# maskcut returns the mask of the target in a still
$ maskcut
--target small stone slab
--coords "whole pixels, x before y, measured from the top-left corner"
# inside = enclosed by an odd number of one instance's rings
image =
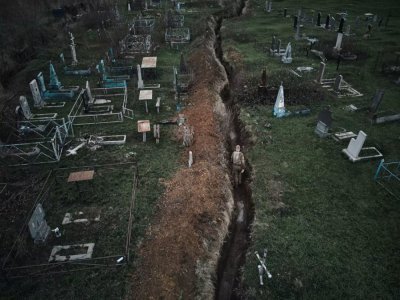
[[[143,101],[152,100],[153,96],[153,91],[151,90],[140,90],[139,97],[139,101]]]
[[[70,173],[68,178],[67,182],[72,182],[83,181],[92,180],[94,176],[94,170],[88,170],[90,171],[86,171],[72,172]]]
[[[157,57],[143,57],[142,62],[141,68],[156,68],[157,62]]]
[[[67,245],[63,246],[54,246],[51,252],[50,259],[49,257],[49,262],[62,262],[76,260],[90,259],[92,256],[95,243],[86,243],[84,244]],[[84,251],[85,248],[87,248],[86,252],[82,253],[83,254],[64,255],[60,255],[56,254],[58,253],[62,250],[66,250],[71,249],[72,251],[72,248],[80,248]]]

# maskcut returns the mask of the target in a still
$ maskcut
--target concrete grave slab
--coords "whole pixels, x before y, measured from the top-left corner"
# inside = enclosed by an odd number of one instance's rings
[[[95,243],[87,243],[83,244],[79,244],[60,246],[54,246],[51,252],[51,254],[49,258],[49,262],[63,262],[68,261],[79,260],[90,259],[92,256]],[[67,250],[65,252],[71,251],[69,252],[74,253],[81,250],[82,250],[82,254],[61,255],[57,254],[63,250]],[[86,248],[86,252],[84,252],[85,250]]]

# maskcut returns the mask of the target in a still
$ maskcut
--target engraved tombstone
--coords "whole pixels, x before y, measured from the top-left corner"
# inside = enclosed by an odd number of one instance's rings
[[[50,232],[50,228],[47,224],[46,220],[45,219],[45,213],[41,204],[39,203],[36,207],[30,219],[28,224],[30,233],[32,238],[34,239],[34,243],[45,242]]]

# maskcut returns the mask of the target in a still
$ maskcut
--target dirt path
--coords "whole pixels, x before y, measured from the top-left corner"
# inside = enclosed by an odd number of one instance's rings
[[[193,168],[182,168],[166,183],[166,191],[159,204],[159,208],[152,226],[148,229],[145,240],[139,250],[140,261],[136,272],[133,276],[132,299],[188,299],[201,298],[212,299],[214,295],[213,277],[216,273],[217,263],[223,240],[228,231],[229,219],[233,206],[233,198],[225,160],[225,150],[217,116],[224,114],[224,106],[219,96],[221,90],[227,82],[223,68],[217,60],[213,49],[215,38],[213,30],[208,30],[201,46],[190,55],[189,64],[193,68],[196,82],[190,95],[190,100],[194,105],[183,111],[190,125],[194,127],[195,143],[187,149],[193,151],[194,163]],[[187,159],[187,153],[183,153],[183,158]],[[211,28],[216,25],[210,21]]]

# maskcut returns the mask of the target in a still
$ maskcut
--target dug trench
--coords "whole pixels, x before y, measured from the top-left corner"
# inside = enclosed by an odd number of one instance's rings
[[[254,205],[250,186],[252,170],[251,166],[246,159],[246,171],[243,175],[242,184],[233,189],[234,201],[234,212],[232,215],[228,233],[223,246],[218,264],[217,277],[217,281],[215,289],[215,299],[219,300],[226,299],[244,299],[245,291],[241,281],[241,268],[245,262],[246,254],[250,241],[251,225],[254,218]],[[239,117],[240,111],[240,107],[231,91],[230,87],[235,75],[234,68],[229,62],[224,59],[222,44],[221,29],[224,17],[217,17],[216,24],[214,30],[216,38],[215,45],[215,50],[216,56],[224,68],[228,79],[228,83],[221,92],[221,97],[227,110],[231,113],[231,117],[226,121],[232,123],[225,127],[231,128],[226,139],[226,145],[228,154],[237,145],[241,145],[243,150],[249,146],[249,137]],[[246,6],[243,2],[236,11],[238,16],[241,15]]]
[[[249,240],[249,227],[253,218],[253,207],[249,185],[251,178],[251,167],[247,164],[242,185],[235,190],[228,175],[230,171],[230,156],[236,143],[247,147],[247,137],[239,120],[237,106],[231,94],[228,75],[230,67],[222,59],[220,29],[224,16],[239,16],[244,7],[241,0],[237,0],[224,9],[224,13],[208,17],[205,33],[195,45],[189,59],[196,81],[190,92],[191,106],[186,107],[182,112],[185,116],[189,126],[193,126],[195,134],[194,143],[182,154],[182,162],[186,164],[188,150],[193,151],[194,163],[191,168],[179,168],[172,178],[161,182],[165,187],[165,192],[158,204],[154,219],[138,249],[135,271],[132,275],[132,284],[127,293],[127,299],[239,299],[243,293],[240,270],[244,262]]]

